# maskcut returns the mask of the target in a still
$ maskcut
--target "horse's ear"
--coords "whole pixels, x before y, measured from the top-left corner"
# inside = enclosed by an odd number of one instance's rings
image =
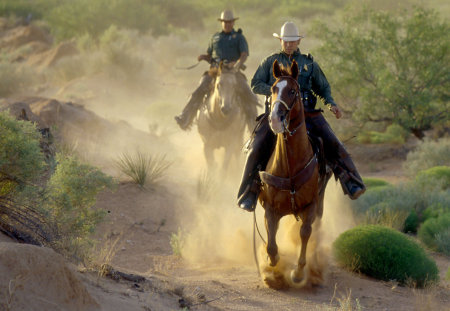
[[[296,80],[297,80],[299,73],[298,63],[294,60],[293,61],[291,65],[291,76]]]
[[[277,79],[282,75],[281,70],[281,69],[277,60],[275,60],[273,64],[273,77],[274,75],[275,79]]]

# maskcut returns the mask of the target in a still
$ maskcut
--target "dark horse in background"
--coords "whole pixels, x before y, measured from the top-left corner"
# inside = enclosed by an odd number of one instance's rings
[[[217,166],[214,157],[214,149],[225,148],[225,154],[221,169],[224,171],[229,167],[230,162],[233,158],[237,159],[241,154],[244,133],[246,125],[245,113],[239,101],[239,97],[236,86],[239,82],[236,76],[238,73],[228,68],[221,63],[217,69],[211,74],[216,75],[213,91],[205,99],[204,107],[200,112],[197,123],[198,131],[204,144],[204,153],[208,167],[208,171],[215,171]]]
[[[282,68],[276,60],[273,65],[273,73],[276,81],[272,87],[272,99],[269,119],[270,127],[277,137],[276,146],[266,167],[266,171],[260,172],[262,183],[262,190],[259,196],[259,200],[265,211],[265,218],[268,237],[267,252],[272,267],[276,266],[280,258],[276,241],[276,235],[280,219],[287,215],[293,215],[302,221],[300,230],[301,248],[297,266],[291,273],[291,280],[293,284],[299,284],[305,278],[306,253],[308,242],[312,232],[312,224],[322,218],[325,187],[331,175],[331,171],[321,168],[316,154],[307,132],[304,109],[300,94],[300,89],[297,79],[299,72],[298,64],[294,61],[290,69]],[[269,286],[272,285],[265,279]]]

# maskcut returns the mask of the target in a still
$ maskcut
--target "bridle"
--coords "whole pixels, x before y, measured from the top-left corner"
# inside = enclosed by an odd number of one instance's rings
[[[297,103],[301,104],[301,102],[299,99],[300,92],[299,89],[299,85],[297,80],[291,76],[281,76],[277,78],[278,82],[281,79],[285,78],[290,79],[294,81],[297,87],[294,100],[295,102],[289,108],[289,106],[284,100],[280,99],[276,99],[272,104],[272,105],[278,103],[282,104],[286,109],[286,116],[284,120],[283,121],[283,130],[284,128],[283,134],[288,134],[289,136],[293,136],[301,126],[304,122],[304,120],[297,125],[296,128],[291,131],[289,129],[289,123],[291,119],[290,115],[291,111]],[[289,122],[288,120],[289,117]]]

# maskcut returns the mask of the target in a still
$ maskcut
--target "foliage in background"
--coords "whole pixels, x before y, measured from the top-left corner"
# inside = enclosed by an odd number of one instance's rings
[[[450,138],[446,137],[435,141],[429,140],[425,140],[418,145],[416,150],[412,151],[407,154],[407,158],[403,165],[406,173],[413,177],[417,174],[417,172],[437,166],[450,166]]]
[[[394,280],[403,284],[411,282],[420,287],[424,286],[439,279],[438,269],[433,259],[429,257],[419,245],[405,235],[395,230],[380,226],[371,225],[357,227],[343,233],[337,238],[333,244],[333,249],[334,255],[338,263],[353,271],[360,272],[375,278],[387,281]]]
[[[322,22],[316,25],[314,33],[323,39],[324,44],[319,50],[322,65],[327,71],[334,89],[339,90],[343,102],[348,104],[347,109],[354,112],[353,117],[362,123],[369,122],[395,123],[422,139],[424,131],[437,124],[447,122],[449,118],[450,62],[450,39],[448,35],[450,28],[447,21],[439,17],[436,11],[419,8],[396,15],[385,11],[376,11],[367,9],[349,9],[337,25],[330,26]]]
[[[188,27],[192,29],[197,29],[203,26],[201,12],[187,1],[183,0],[172,1],[150,0],[118,0],[114,1],[102,0],[91,1],[87,0],[4,0],[0,7],[0,16],[7,16],[15,15],[26,18],[30,13],[33,19],[42,19],[48,22],[55,37],[59,40],[82,36],[88,34],[94,38],[98,38],[101,34],[113,24],[121,28],[135,29],[141,32],[151,32],[156,36],[170,33],[172,27]],[[183,15],[190,18],[180,19]]]
[[[367,189],[371,189],[376,187],[387,186],[391,186],[391,184],[386,181],[382,179],[376,178],[363,178],[363,181]]]
[[[450,172],[450,167],[446,166],[432,168],[418,173],[416,178],[402,184],[394,185],[384,185],[372,186],[369,179],[367,192],[357,200],[351,202],[351,207],[356,217],[361,223],[368,224],[380,224],[394,228],[402,231],[416,233],[420,225],[428,219],[433,218],[450,211],[450,190],[448,183]]]
[[[404,144],[408,134],[410,134],[406,130],[399,125],[394,123],[390,125],[386,128],[385,132],[369,131],[362,131],[357,134],[357,138],[358,142],[363,143],[381,144],[383,143]]]
[[[418,231],[418,236],[421,241],[428,247],[433,250],[441,252],[450,256],[450,211],[435,218],[431,218],[425,221],[420,227]]]
[[[125,152],[116,160],[116,164],[123,173],[128,176],[137,184],[142,187],[148,186],[151,188],[156,186],[164,175],[172,163],[165,160],[165,155],[155,156],[145,154],[137,150],[133,156]]]

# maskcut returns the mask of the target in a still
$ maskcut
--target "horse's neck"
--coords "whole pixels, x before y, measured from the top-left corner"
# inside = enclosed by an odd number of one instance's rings
[[[289,177],[295,176],[296,173],[303,169],[310,160],[313,155],[313,151],[308,138],[305,122],[304,121],[291,137],[288,133],[277,135],[277,140],[272,163],[271,168],[267,169],[274,175],[282,177]],[[304,117],[290,127],[291,131],[295,129]]]

